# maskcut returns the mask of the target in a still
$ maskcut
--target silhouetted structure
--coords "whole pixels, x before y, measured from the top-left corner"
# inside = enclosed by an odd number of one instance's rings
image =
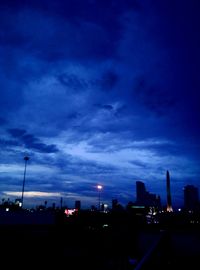
[[[137,204],[139,204],[143,205],[145,200],[146,194],[146,190],[145,185],[144,183],[140,181],[136,181],[136,200]]]
[[[184,188],[184,208],[187,210],[196,210],[198,208],[199,204],[199,197],[198,188],[192,185],[186,185]]]
[[[80,200],[76,200],[75,203],[75,209],[80,210],[81,208],[81,201]]]
[[[168,169],[166,175],[166,180],[167,194],[167,212],[171,212],[173,211],[172,206],[171,196],[170,183],[170,177]]]
[[[28,155],[27,157],[26,155],[24,158],[25,163],[24,174],[23,182],[22,191],[22,195],[21,202],[23,208],[23,204],[24,190],[25,184],[26,170],[27,162],[29,159]]]
[[[139,205],[149,206],[160,207],[161,205],[161,203],[160,196],[158,196],[155,194],[149,193],[151,192],[146,191],[145,185],[144,183],[140,181],[136,181],[136,204]]]
[[[118,206],[118,200],[116,199],[112,199],[112,210],[117,210]]]
[[[98,193],[98,199],[99,203],[98,201],[99,206],[98,207],[100,212],[101,208],[101,201],[100,197],[101,191],[103,187],[102,185],[97,185]]]

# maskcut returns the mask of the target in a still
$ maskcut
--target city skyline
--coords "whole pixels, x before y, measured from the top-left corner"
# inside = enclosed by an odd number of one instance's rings
[[[120,197],[114,198],[110,193],[110,201],[106,198],[101,198],[103,190],[106,187],[98,184],[95,186],[97,193],[95,197],[92,201],[85,199],[82,209],[89,209],[95,207],[99,210],[104,203],[110,209],[112,206],[113,200],[118,202],[121,206],[125,208],[130,203],[138,205],[151,206],[155,206],[164,209],[168,212],[173,212],[172,203],[172,199],[170,195],[170,203],[169,200],[168,179],[169,175],[169,171],[166,171],[167,179],[167,187],[166,191],[165,198],[161,198],[159,193],[157,194],[153,193],[153,189],[149,192],[150,187],[146,188],[146,186],[144,182],[138,179],[135,183],[134,193],[130,200],[123,203]],[[26,163],[29,159],[29,157],[24,157],[25,163],[24,177],[23,180],[22,192],[8,192],[8,197],[1,198],[3,204],[7,201],[7,202],[20,204],[23,209],[23,198],[25,194],[26,203],[25,204],[27,208],[34,208],[42,205],[46,207],[52,207],[53,204],[57,208],[62,208],[61,205],[68,208],[75,208],[78,201],[81,205],[82,203],[80,199],[81,198],[70,201],[65,195],[64,200],[61,194],[50,193],[46,196],[45,192],[31,192],[29,191],[24,194],[24,187],[26,168]],[[185,204],[188,204],[188,199],[193,205],[193,200],[197,206],[200,202],[198,193],[199,189],[197,186],[187,184],[182,187],[182,198],[181,203],[177,204],[175,200],[174,209],[176,211],[185,207]],[[193,194],[188,198],[186,198],[186,190],[195,190],[195,195]],[[39,201],[36,197],[40,197]],[[11,201],[9,196],[13,199]],[[32,197],[35,200],[31,200]],[[45,199],[49,199],[48,201]],[[43,199],[40,198],[43,197]]]
[[[199,66],[200,60],[199,18],[200,4],[198,0],[186,1],[153,1],[149,0],[107,1],[88,0],[60,1],[47,0],[39,1],[22,1],[2,0],[0,6],[1,29],[0,34],[0,154],[0,198],[20,198],[22,193],[24,170],[24,156],[31,157],[27,162],[26,181],[24,188],[24,205],[47,201],[59,202],[61,197],[66,203],[80,200],[83,205],[91,205],[98,202],[98,194],[97,185],[102,185],[101,199],[107,203],[117,198],[123,206],[135,199],[136,181],[143,181],[149,193],[160,194],[162,204],[166,204],[166,171],[170,171],[170,180],[172,203],[173,207],[183,205],[183,186],[193,185],[200,189],[200,160],[199,156],[200,118],[199,100],[200,96]]]

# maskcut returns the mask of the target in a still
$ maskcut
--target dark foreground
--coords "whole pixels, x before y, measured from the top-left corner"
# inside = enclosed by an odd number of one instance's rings
[[[143,269],[177,269],[182,268],[187,269],[198,269],[200,254],[200,232],[199,227],[178,227],[162,228],[158,225],[140,225],[133,222],[120,222],[120,219],[111,224],[98,222],[98,218],[96,216],[93,222],[75,222],[71,219],[51,224],[4,224],[0,225],[0,236],[1,242],[0,249],[1,265],[5,265],[8,269],[12,267],[23,269],[49,268],[75,269],[116,270]]]
[[[121,231],[113,232],[86,230],[82,230],[76,231],[76,229],[68,228],[64,226],[44,225],[11,225],[7,226],[1,226],[0,230],[1,246],[1,263],[5,264],[8,268],[12,266],[26,269],[32,267],[46,266],[44,267],[54,266],[59,267],[63,266],[67,269],[79,269],[80,267],[83,269],[127,269],[128,263],[128,257],[132,255],[134,257],[136,250],[134,246],[136,241],[132,237]]]

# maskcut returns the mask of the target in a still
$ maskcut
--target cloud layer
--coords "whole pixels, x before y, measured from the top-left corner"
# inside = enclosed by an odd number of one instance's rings
[[[199,2],[194,0],[189,3],[178,1],[125,1],[77,1],[43,1],[39,3],[32,1],[3,1],[0,13],[1,32],[0,37],[0,65],[1,95],[0,101],[1,163],[0,190],[2,197],[11,192],[20,192],[23,173],[23,157],[28,154],[31,158],[28,164],[26,192],[39,192],[43,201],[42,192],[59,194],[72,204],[74,200],[81,199],[85,205],[95,204],[97,199],[96,183],[104,184],[103,199],[110,204],[113,197],[125,204],[130,200],[135,201],[135,180],[143,180],[150,192],[160,194],[165,205],[165,171],[171,171],[173,202],[181,205],[183,197],[182,189],[185,184],[190,183],[199,187],[199,130],[200,116],[198,103],[199,97],[199,49],[200,41],[198,33],[199,13]],[[31,201],[27,197],[27,205]]]

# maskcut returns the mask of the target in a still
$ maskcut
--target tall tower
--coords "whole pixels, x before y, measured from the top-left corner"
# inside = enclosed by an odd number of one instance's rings
[[[171,196],[170,183],[170,177],[169,172],[167,169],[166,178],[167,192],[167,212],[171,212],[173,211],[172,206]]]

